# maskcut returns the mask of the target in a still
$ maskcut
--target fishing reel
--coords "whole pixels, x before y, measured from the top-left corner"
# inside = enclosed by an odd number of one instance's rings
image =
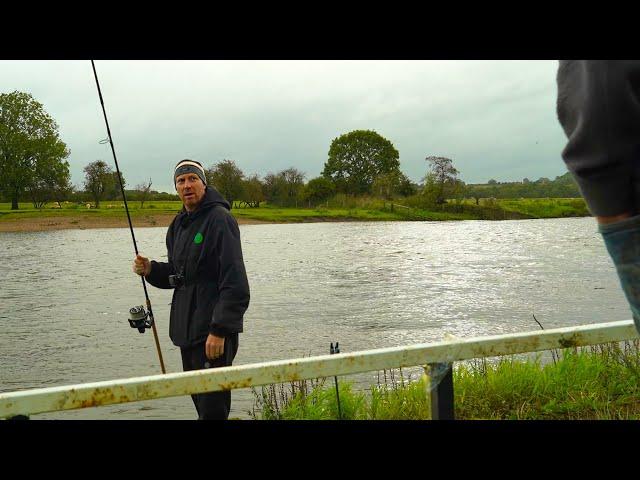
[[[144,333],[146,329],[151,328],[153,321],[149,317],[149,313],[145,309],[143,305],[132,307],[129,311],[129,318],[128,320],[132,328],[137,328],[140,333]]]

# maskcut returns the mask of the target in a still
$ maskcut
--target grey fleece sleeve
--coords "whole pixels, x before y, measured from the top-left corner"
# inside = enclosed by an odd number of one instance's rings
[[[608,216],[635,211],[637,194],[634,185],[634,177],[640,163],[640,61],[567,60],[560,62],[557,75],[558,94],[557,99],[557,113],[559,121],[568,139],[567,144],[562,153],[564,161],[576,180],[592,214],[599,216]]]

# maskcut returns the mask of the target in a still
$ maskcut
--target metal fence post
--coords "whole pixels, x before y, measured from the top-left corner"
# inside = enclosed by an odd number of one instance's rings
[[[433,372],[445,372],[440,381],[431,390],[431,412],[432,420],[454,420],[454,397],[453,382],[452,363],[436,363],[429,364],[430,370],[430,377],[432,382],[434,381],[433,376]]]

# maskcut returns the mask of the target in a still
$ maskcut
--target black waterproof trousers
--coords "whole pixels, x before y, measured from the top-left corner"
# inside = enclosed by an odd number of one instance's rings
[[[195,405],[198,415],[198,420],[224,420],[228,419],[231,403],[231,391],[219,391],[210,393],[196,394],[191,396]],[[184,371],[188,371],[202,369],[206,368],[205,364],[208,360],[205,353],[205,343],[203,342],[190,347],[181,348],[182,362]],[[229,335],[225,338],[224,351],[223,356],[218,358],[211,362],[211,368],[231,366],[238,349],[238,333]]]

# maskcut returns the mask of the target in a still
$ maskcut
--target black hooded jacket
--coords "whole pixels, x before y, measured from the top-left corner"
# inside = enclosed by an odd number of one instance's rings
[[[174,219],[168,229],[166,239],[168,262],[151,261],[151,272],[146,278],[150,284],[163,289],[173,288],[169,282],[169,276],[182,273],[185,285],[174,289],[170,318],[170,337],[175,346],[186,347],[205,341],[209,333],[222,336],[243,331],[243,316],[249,304],[250,292],[242,255],[239,229],[235,218],[231,215],[229,203],[213,188],[206,187],[205,196],[199,206],[192,214],[183,209]]]

